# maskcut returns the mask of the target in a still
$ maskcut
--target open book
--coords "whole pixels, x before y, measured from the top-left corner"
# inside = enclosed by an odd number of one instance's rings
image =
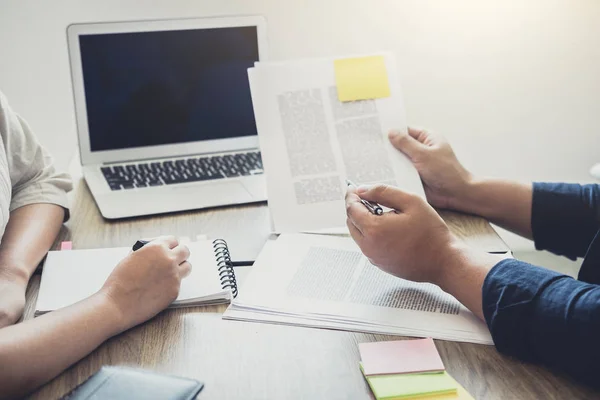
[[[237,299],[233,301],[224,315],[225,319],[265,322],[386,334],[391,334],[488,344],[493,343],[487,326],[453,297],[432,284],[407,281],[388,274],[373,266],[350,238],[321,235],[283,234],[277,240],[268,242],[256,261]]]
[[[35,312],[35,316],[74,304],[97,292],[102,286],[116,265],[131,251],[131,247],[83,250],[50,251],[44,265]],[[211,241],[207,240],[187,243],[191,254],[188,260],[192,266],[191,274],[182,280],[179,296],[169,308],[196,306],[213,304],[228,303],[237,292],[237,286],[226,243],[222,240]]]

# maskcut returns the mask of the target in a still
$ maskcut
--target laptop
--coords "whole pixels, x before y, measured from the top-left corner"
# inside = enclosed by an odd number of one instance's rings
[[[84,177],[103,217],[113,219],[237,204],[266,201],[266,187],[246,69],[267,58],[266,23],[262,17],[233,17],[129,22],[74,24],[67,28],[68,43],[81,162]]]

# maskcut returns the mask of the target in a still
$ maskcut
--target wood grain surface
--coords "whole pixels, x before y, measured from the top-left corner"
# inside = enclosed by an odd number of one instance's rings
[[[358,368],[358,342],[400,339],[389,336],[222,320],[223,305],[164,311],[152,320],[109,340],[88,356],[31,395],[31,399],[52,399],[60,397],[82,382],[104,365],[122,365],[144,368],[164,373],[194,378],[206,383],[198,399],[368,399],[373,398]],[[270,235],[268,208],[263,204],[189,212],[111,222],[102,219],[84,182],[80,181],[73,196],[72,218],[60,234],[60,240],[72,240],[76,249],[130,245],[138,238],[167,234],[191,237],[201,234],[226,238],[232,245],[233,254],[237,245],[258,252]],[[437,341],[437,347],[449,373],[477,399],[591,399],[600,397],[599,393],[536,365],[526,364],[499,354],[493,346]],[[505,251],[507,247],[483,219],[450,212],[440,212],[453,231],[471,245],[490,251]],[[31,281],[27,294],[26,318],[32,318],[40,278],[37,274]]]

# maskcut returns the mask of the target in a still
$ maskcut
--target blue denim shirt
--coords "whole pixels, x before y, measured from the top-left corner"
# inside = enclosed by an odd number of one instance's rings
[[[485,280],[483,288],[483,312],[496,346],[499,351],[527,361],[542,363],[552,368],[566,373],[585,383],[599,387],[598,368],[600,356],[600,185],[534,183],[532,213],[532,229],[536,248],[546,250],[570,258],[585,257],[577,279],[516,260],[503,260],[492,268]]]

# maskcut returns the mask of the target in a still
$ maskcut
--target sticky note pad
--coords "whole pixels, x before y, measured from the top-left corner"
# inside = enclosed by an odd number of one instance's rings
[[[456,393],[450,393],[438,395],[431,395],[421,396],[415,397],[415,399],[422,400],[475,400],[465,389],[460,386],[457,389]]]
[[[440,373],[414,374],[405,374],[366,376],[367,381],[371,389],[377,400],[393,400],[417,398],[421,398],[426,396],[447,395],[456,395],[457,391],[458,385],[445,371]]]
[[[458,382],[454,381],[456,384],[457,389],[455,393],[450,393],[431,395],[427,395],[415,397],[415,399],[422,400],[475,400]],[[450,375],[446,373],[448,377],[454,379]]]
[[[430,337],[426,339],[406,340],[364,343],[359,344],[359,349],[364,370],[365,375],[369,376],[373,375],[392,374],[413,373],[439,371],[443,371],[445,368],[433,341]]]
[[[61,242],[60,250],[72,250],[72,242],[70,241],[65,241]]]
[[[334,60],[334,65],[335,77],[338,95],[339,100],[343,102],[390,97],[390,90],[384,56],[367,56],[369,57],[350,58]]]

